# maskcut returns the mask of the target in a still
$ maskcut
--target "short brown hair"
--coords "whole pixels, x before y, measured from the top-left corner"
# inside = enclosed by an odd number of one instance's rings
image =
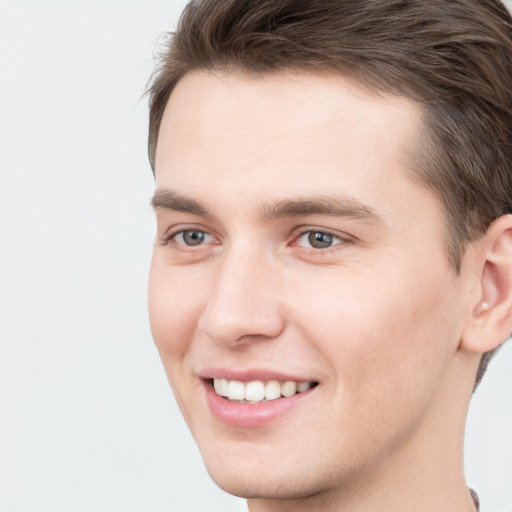
[[[172,34],[148,89],[150,98],[149,156],[153,171],[159,129],[164,110],[173,88],[184,75],[194,70],[231,69],[239,68],[252,72],[272,72],[292,69],[318,73],[333,72],[349,75],[371,90],[403,95],[416,101],[423,107],[425,132],[424,143],[413,152],[415,177],[438,194],[446,211],[448,220],[447,254],[455,270],[459,271],[461,258],[468,243],[482,235],[496,218],[512,212],[512,18],[500,0],[193,0],[185,7],[176,32]],[[477,378],[478,383],[492,355],[492,351],[483,355]]]

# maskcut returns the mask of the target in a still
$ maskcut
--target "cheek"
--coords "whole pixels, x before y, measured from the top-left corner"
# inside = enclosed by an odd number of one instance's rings
[[[413,404],[424,404],[435,391],[435,387],[458,345],[459,331],[456,308],[456,283],[447,275],[430,275],[423,278],[411,269],[409,273],[402,267],[399,274],[360,275],[346,276],[338,282],[324,283],[321,300],[301,301],[301,328],[329,364],[339,402],[374,415],[374,411],[402,405],[405,409]],[[294,293],[296,297],[311,297],[312,290],[305,289]]]
[[[154,255],[150,269],[148,295],[149,317],[152,335],[163,362],[166,367],[174,361],[183,357],[188,349],[198,322],[201,299],[201,289],[194,285],[194,281],[186,277],[182,277],[179,272],[173,272],[170,267],[160,262],[158,257]]]

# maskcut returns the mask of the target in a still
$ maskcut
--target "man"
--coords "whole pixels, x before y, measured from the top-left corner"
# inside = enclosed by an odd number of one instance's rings
[[[229,493],[247,498],[250,511],[397,512],[474,511],[479,503],[466,486],[463,469],[464,424],[470,398],[493,353],[512,331],[512,20],[499,0],[201,0],[189,4],[151,85],[149,150],[157,184],[153,200],[158,226],[150,277],[149,302],[152,332],[177,400],[214,481]]]

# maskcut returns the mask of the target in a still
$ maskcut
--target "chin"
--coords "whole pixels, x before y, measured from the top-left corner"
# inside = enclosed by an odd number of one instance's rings
[[[254,461],[245,463],[239,461],[231,464],[228,458],[223,459],[219,457],[212,464],[205,460],[207,470],[211,478],[221,489],[230,494],[245,499],[273,499],[277,500],[304,499],[326,492],[337,485],[339,479],[322,468],[312,468],[303,463],[298,467],[291,469],[286,463],[282,464],[278,456],[263,463],[255,464]]]
[[[273,476],[269,478],[262,475],[256,478],[252,475],[241,475],[239,471],[238,474],[229,476],[227,475],[219,476],[209,472],[212,479],[221,489],[230,494],[241,498],[248,499],[286,500],[295,499],[303,499],[308,498],[320,493],[324,489],[319,489],[310,478],[306,480],[291,480],[284,475],[277,479]],[[262,468],[262,473],[266,470]]]

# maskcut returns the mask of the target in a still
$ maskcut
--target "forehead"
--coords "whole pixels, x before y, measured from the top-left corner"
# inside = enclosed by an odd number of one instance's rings
[[[188,192],[212,192],[212,184],[219,193],[225,186],[238,194],[246,194],[250,186],[251,197],[258,198],[258,193],[278,196],[287,195],[322,194],[335,192],[338,186],[344,188],[343,192],[357,195],[385,185],[401,188],[412,167],[409,155],[422,136],[421,107],[407,98],[385,94],[375,95],[365,90],[351,79],[337,75],[324,76],[301,73],[254,74],[237,71],[229,73],[209,71],[188,73],[178,84],[169,99],[162,121],[156,153],[156,184]]]

